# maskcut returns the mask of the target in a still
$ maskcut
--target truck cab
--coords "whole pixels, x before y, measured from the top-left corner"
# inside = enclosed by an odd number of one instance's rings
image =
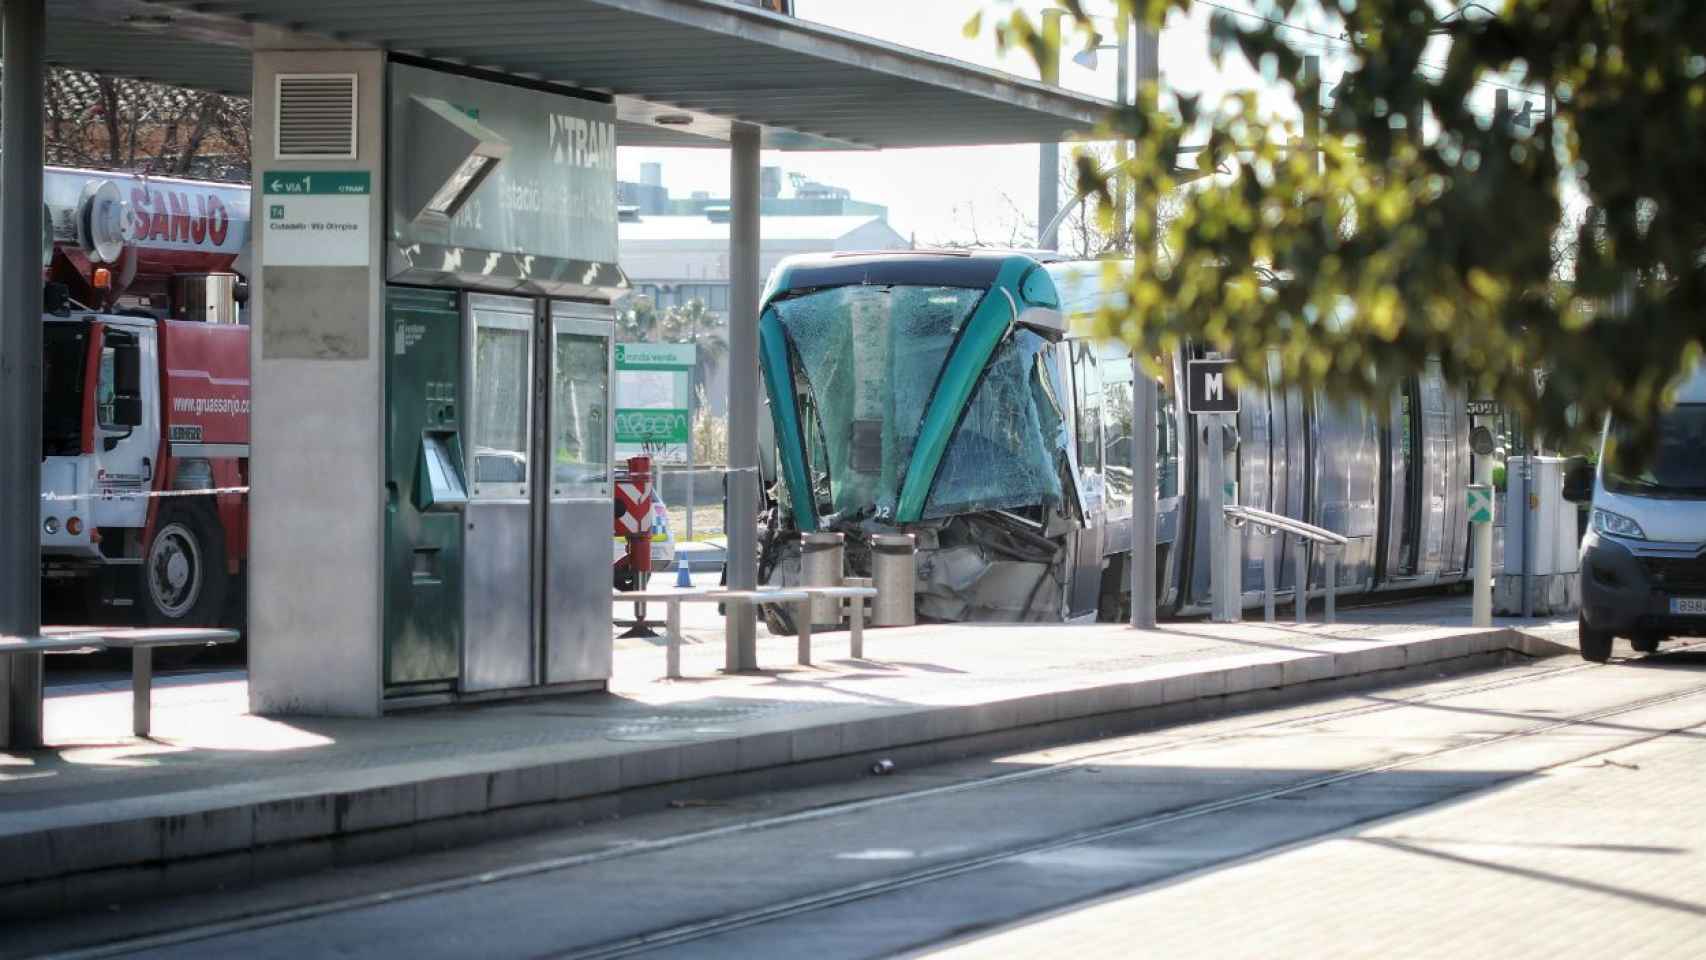
[[[1676,405],[1661,416],[1656,449],[1646,463],[1618,453],[1619,425],[1609,420],[1604,431],[1598,465],[1577,467],[1566,479],[1566,498],[1591,504],[1591,519],[1581,547],[1582,597],[1579,627],[1582,657],[1601,663],[1609,658],[1614,638],[1626,637],[1637,652],[1652,653],[1669,636],[1706,634],[1706,364],[1701,365],[1679,386]]]

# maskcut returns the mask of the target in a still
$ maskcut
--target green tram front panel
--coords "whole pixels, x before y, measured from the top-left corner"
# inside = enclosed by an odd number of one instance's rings
[[[390,286],[386,291],[385,474],[384,665],[388,694],[449,688],[458,678],[462,629],[463,513],[468,494],[463,468],[460,393],[460,316],[456,292]]]

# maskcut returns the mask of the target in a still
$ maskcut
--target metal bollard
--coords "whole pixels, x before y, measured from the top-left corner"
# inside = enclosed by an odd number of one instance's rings
[[[871,536],[872,580],[879,593],[873,604],[871,626],[902,626],[915,624],[914,596],[916,581],[915,537],[910,534],[875,534]]]
[[[801,535],[801,584],[808,586],[839,587],[844,583],[844,534],[837,532],[808,532]],[[813,597],[809,604],[809,616],[813,626],[832,629],[839,626],[842,620],[840,599],[831,597]]]
[[[1308,541],[1299,535],[1296,546],[1295,597],[1296,624],[1301,625],[1307,623],[1307,613],[1308,593],[1307,588],[1309,573],[1307,553]]]
[[[1336,592],[1336,577],[1337,555],[1340,549],[1335,546],[1326,548],[1325,563],[1325,568],[1327,583],[1325,617],[1324,622],[1331,625],[1335,622]]]
[[[1263,535],[1265,536],[1263,570],[1264,594],[1264,616],[1267,623],[1275,623],[1275,589],[1276,569],[1278,561],[1278,537],[1272,530],[1266,530]]]

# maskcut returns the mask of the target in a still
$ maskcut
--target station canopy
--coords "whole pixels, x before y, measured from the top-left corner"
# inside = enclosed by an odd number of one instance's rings
[[[763,147],[790,150],[844,150],[1065,141],[1086,136],[1113,105],[1109,102],[728,0],[50,0],[46,58],[51,64],[244,96],[251,91],[250,51],[293,32],[353,47],[375,48],[449,66],[481,69],[615,98],[623,146],[721,146],[735,121],[760,126]]]

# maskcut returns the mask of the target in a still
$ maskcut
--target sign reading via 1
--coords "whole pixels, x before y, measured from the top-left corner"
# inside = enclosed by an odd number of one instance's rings
[[[368,171],[321,171],[311,172],[264,172],[261,181],[263,186],[262,261],[268,266],[367,266],[371,258],[370,210],[371,176]]]

